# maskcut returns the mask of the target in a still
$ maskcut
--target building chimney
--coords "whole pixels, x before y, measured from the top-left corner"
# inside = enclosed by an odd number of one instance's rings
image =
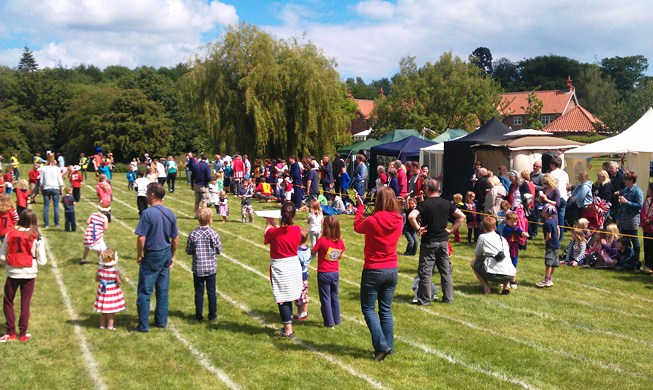
[[[568,74],[568,77],[565,83],[565,86],[568,93],[573,92],[574,88],[571,77]]]

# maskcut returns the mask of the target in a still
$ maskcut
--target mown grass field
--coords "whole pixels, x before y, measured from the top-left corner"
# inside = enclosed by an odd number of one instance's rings
[[[197,225],[192,216],[192,192],[179,179],[177,192],[167,195],[164,203],[176,213],[181,234],[180,246],[171,278],[169,327],[165,330],[153,328],[147,335],[126,331],[136,324],[135,286],[138,275],[133,231],[138,221],[135,192],[127,192],[123,176],[114,179],[113,221],[105,236],[108,246],[118,249],[128,309],[116,316],[117,332],[99,331],[99,315],[92,310],[96,289],[94,265],[80,265],[84,222],[95,209],[94,178],[90,175],[77,208],[78,232],[64,233],[62,214],[61,228],[44,231],[49,247],[49,263],[40,270],[33,300],[29,332],[34,336],[26,345],[16,342],[0,345],[0,383],[2,388],[253,388],[587,388],[653,388],[652,294],[653,278],[638,274],[561,267],[554,276],[555,287],[539,290],[533,285],[543,277],[543,249],[541,236],[521,254],[518,272],[520,287],[508,296],[484,296],[469,266],[473,248],[455,243],[453,256],[455,301],[453,305],[435,304],[427,308],[411,305],[411,284],[417,268],[417,257],[399,257],[400,280],[394,303],[396,353],[380,363],[373,362],[370,335],[363,321],[358,298],[364,239],[353,232],[353,216],[340,216],[347,248],[341,264],[341,302],[343,323],[334,330],[322,328],[314,267],[310,273],[309,321],[295,324],[296,341],[277,338],[281,326],[268,279],[268,250],[262,243],[264,221],[258,219],[252,224],[240,224],[239,202],[232,197],[229,223],[213,222],[224,244],[224,255],[219,257],[217,323],[195,322],[190,257],[183,253],[187,234]],[[42,197],[34,207],[41,219]],[[304,226],[306,213],[299,213],[297,221]],[[401,238],[398,251],[403,253],[405,239]],[[255,203],[255,208],[274,207]]]

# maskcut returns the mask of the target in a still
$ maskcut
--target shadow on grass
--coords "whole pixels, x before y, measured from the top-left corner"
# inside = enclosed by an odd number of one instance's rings
[[[307,348],[339,357],[347,355],[353,358],[360,359],[370,360],[373,355],[371,344],[369,350],[355,347],[348,345],[344,339],[342,344],[329,343],[319,344],[303,339],[301,334],[298,334],[296,330],[297,339],[300,343],[289,342],[281,337],[275,337],[280,341],[274,345],[279,349],[286,351],[297,351],[302,352]]]
[[[99,328],[100,313],[93,313],[89,315],[80,314],[77,320],[66,320],[66,323],[70,325],[78,325],[85,328],[95,329]],[[116,313],[116,318],[115,320],[117,324],[122,324],[122,327],[127,327],[134,325],[138,323],[138,319],[137,315],[128,314],[122,313]]]
[[[642,273],[638,271],[615,271],[613,277],[620,279],[627,282],[640,282],[645,284],[647,288],[653,288],[653,275],[647,275]]]

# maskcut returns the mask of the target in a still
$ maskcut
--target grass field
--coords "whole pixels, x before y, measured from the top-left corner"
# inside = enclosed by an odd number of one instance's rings
[[[94,179],[90,176],[77,209],[78,232],[65,233],[62,228],[43,231],[49,245],[48,264],[40,270],[32,305],[30,332],[34,337],[26,344],[14,342],[1,345],[0,382],[3,388],[216,388],[585,388],[653,388],[652,295],[653,279],[644,275],[562,267],[554,275],[555,286],[541,291],[533,285],[543,277],[543,245],[540,237],[520,257],[518,273],[520,287],[508,296],[484,296],[469,266],[473,248],[455,243],[453,256],[455,300],[454,305],[434,304],[426,308],[409,304],[412,295],[411,284],[417,268],[417,257],[399,257],[400,280],[394,303],[396,353],[378,364],[373,361],[370,337],[361,313],[358,297],[363,254],[363,237],[353,233],[353,216],[340,216],[347,248],[341,264],[341,302],[343,323],[334,330],[322,328],[314,267],[311,271],[309,321],[294,324],[297,338],[293,341],[277,338],[281,326],[268,279],[268,250],[262,243],[264,221],[258,219],[252,224],[240,224],[239,202],[231,197],[231,215],[229,223],[213,222],[224,244],[224,254],[218,258],[218,323],[199,323],[195,321],[190,257],[183,253],[187,234],[197,225],[192,216],[192,193],[181,179],[177,191],[165,197],[165,204],[176,213],[181,234],[180,247],[171,276],[169,328],[153,329],[146,335],[126,331],[136,324],[135,286],[138,276],[133,231],[138,223],[135,192],[127,193],[123,176],[114,179],[113,220],[105,236],[108,246],[118,249],[128,309],[116,316],[117,332],[99,331],[99,315],[92,310],[96,289],[94,265],[79,265],[85,218],[95,210]],[[304,226],[306,213],[299,213],[297,221]],[[41,197],[35,207],[41,220]],[[401,253],[406,242],[402,237],[398,249]],[[256,203],[255,208],[273,207]]]

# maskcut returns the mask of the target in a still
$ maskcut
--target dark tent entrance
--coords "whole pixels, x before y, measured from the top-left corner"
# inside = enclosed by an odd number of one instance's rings
[[[444,146],[443,171],[443,198],[452,199],[453,194],[459,193],[464,194],[467,190],[471,189],[471,179],[473,174],[475,159],[475,154],[470,146],[504,139],[504,135],[512,131],[495,117],[467,136],[449,142],[445,142]]]

